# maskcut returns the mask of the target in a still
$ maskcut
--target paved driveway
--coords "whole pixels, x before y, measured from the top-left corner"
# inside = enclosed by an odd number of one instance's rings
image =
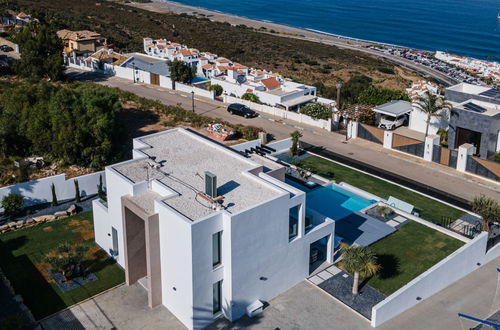
[[[93,329],[122,329],[126,330],[153,329],[186,329],[183,324],[174,317],[165,307],[161,306],[151,309],[148,307],[147,298],[147,294],[143,287],[136,283],[131,286],[124,285],[108,291],[93,298],[59,313],[41,322],[42,329],[53,330],[69,329],[74,330]]]

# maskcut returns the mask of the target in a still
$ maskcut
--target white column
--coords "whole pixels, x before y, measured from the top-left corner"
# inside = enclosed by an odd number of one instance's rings
[[[327,252],[326,261],[329,263],[333,263],[334,255],[334,238],[333,234],[332,234],[328,236],[327,248]]]
[[[393,132],[391,131],[386,131],[384,132],[384,136],[383,147],[385,148],[392,149]]]
[[[358,122],[354,121],[350,121],[348,127],[347,125],[347,130],[348,138],[352,138],[353,139],[357,138],[358,134]]]
[[[457,169],[459,171],[464,172],[466,171],[467,157],[471,156],[472,155],[474,150],[474,146],[471,144],[464,144],[458,147]]]
[[[305,204],[303,203],[301,204],[300,205],[298,215],[298,237],[303,237],[305,234]]]
[[[427,136],[425,139],[424,159],[425,160],[431,162],[432,160],[434,147],[435,145],[439,145],[440,141],[440,137],[438,136]]]

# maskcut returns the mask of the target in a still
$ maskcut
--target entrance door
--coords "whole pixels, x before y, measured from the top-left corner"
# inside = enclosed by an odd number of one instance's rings
[[[460,147],[462,144],[467,143],[471,144],[475,147],[475,151],[474,155],[479,155],[480,148],[481,134],[480,132],[473,131],[465,128],[457,127],[456,146],[456,148]]]
[[[157,74],[151,73],[150,76],[150,83],[154,85],[158,85],[160,84],[159,79],[159,75]]]

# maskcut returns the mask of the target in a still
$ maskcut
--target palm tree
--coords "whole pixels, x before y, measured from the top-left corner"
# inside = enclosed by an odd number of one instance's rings
[[[475,197],[472,203],[472,210],[483,218],[482,226],[482,230],[489,232],[491,232],[490,224],[500,221],[500,204],[495,200],[484,195],[480,195],[482,196]]]
[[[444,99],[444,97],[431,93],[427,91],[424,95],[420,96],[414,103],[417,108],[425,114],[427,115],[425,137],[429,136],[428,135],[428,131],[430,122],[432,117],[438,117],[447,118],[446,114],[441,111],[444,109],[451,110],[452,105]]]
[[[377,258],[375,254],[369,247],[359,246],[350,246],[344,243],[343,243],[341,248],[343,252],[342,257],[343,268],[348,272],[354,274],[354,279],[353,283],[352,292],[354,295],[358,294],[359,278],[360,274],[363,277],[369,277],[375,275],[381,268],[379,264],[377,264]]]
[[[290,149],[290,154],[293,156],[298,156],[299,154],[298,146],[299,140],[302,136],[301,132],[296,130],[297,131],[293,131],[290,135],[292,139],[292,145]]]

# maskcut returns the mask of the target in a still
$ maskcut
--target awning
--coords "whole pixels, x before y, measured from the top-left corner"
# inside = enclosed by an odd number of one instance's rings
[[[408,113],[412,111],[412,104],[409,102],[401,100],[396,100],[381,105],[374,108],[373,111],[378,113],[395,117],[397,117],[406,113]]]
[[[310,95],[307,95],[295,98],[294,98],[280,103],[284,106],[288,108],[298,105],[310,102],[316,99],[317,97],[318,96]]]

